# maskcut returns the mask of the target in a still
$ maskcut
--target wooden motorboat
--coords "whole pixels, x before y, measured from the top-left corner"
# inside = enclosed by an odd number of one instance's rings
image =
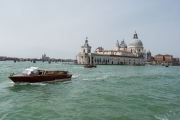
[[[72,76],[73,75],[68,72],[69,71],[55,70],[40,70],[36,67],[32,67],[25,69],[21,74],[17,74],[11,73],[9,77],[14,83],[23,82],[33,83],[42,82],[54,82],[59,81],[61,82],[70,80]]]
[[[85,65],[84,68],[96,68],[97,66],[93,64],[88,64],[90,65]]]

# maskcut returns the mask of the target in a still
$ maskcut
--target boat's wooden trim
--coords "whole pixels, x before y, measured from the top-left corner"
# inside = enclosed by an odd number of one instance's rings
[[[60,81],[65,81],[71,79],[72,75],[71,73],[70,75],[68,71],[49,70],[40,70],[36,73],[35,73],[28,75],[23,74],[15,75],[10,75],[9,77],[12,81],[16,83],[17,82],[27,82],[32,83],[41,82]]]
[[[96,68],[98,66],[94,65],[85,65],[84,68]]]

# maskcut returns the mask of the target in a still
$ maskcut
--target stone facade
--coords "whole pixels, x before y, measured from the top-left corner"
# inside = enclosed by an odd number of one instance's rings
[[[79,52],[77,56],[77,60],[78,64],[102,64],[109,65],[107,64],[126,65],[143,65],[146,63],[144,62],[149,62],[151,59],[151,52],[146,50],[145,51],[142,43],[141,40],[138,39],[137,33],[135,33],[134,36],[133,40],[130,43],[128,47],[127,46],[124,41],[123,39],[119,45],[119,41],[117,39],[116,48],[115,50],[104,50],[104,48],[103,47],[99,47],[93,52],[95,53],[91,53],[91,46],[89,46],[87,38],[86,38],[84,46],[81,46],[81,52]]]
[[[173,65],[175,65],[179,66],[180,65],[179,61],[180,63],[179,58],[173,58]]]
[[[163,55],[159,54],[157,55],[154,56],[156,57],[152,57],[151,62],[153,65],[179,65],[179,58],[173,58],[173,56],[168,54]]]
[[[167,64],[172,65],[173,60],[173,56],[171,55],[167,55],[169,54],[164,55],[158,54],[159,55],[155,55],[155,60],[157,65],[163,65]]]
[[[140,65],[144,64],[144,62],[143,58],[130,56],[129,58],[129,56],[125,56],[111,55],[104,55],[93,53],[82,53],[78,55],[78,64],[98,64],[111,65],[109,64],[124,65],[122,64],[127,65]]]

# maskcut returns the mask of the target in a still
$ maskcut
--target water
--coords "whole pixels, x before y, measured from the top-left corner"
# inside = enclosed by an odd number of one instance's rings
[[[180,66],[174,66],[167,67],[159,66],[140,66],[100,65],[96,68],[84,69],[82,65],[76,65],[56,63],[51,62],[51,64],[40,62],[32,63],[28,61],[26,62],[19,62],[15,63],[11,61],[0,61],[0,120],[25,120],[23,119],[32,120],[103,120],[180,120]],[[56,69],[69,70],[73,75],[71,81],[60,83],[47,83],[25,84],[14,84],[8,77],[10,72],[19,73],[26,68],[30,67],[32,66],[38,67],[42,69]]]

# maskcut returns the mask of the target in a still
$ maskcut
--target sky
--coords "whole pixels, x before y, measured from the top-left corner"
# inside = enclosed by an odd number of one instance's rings
[[[92,48],[91,51],[94,52],[96,48],[101,46],[106,50],[115,50],[117,40],[122,41],[123,39],[128,46],[136,30],[138,37],[142,42],[144,49],[151,51],[151,55],[154,56],[158,54],[169,54],[176,58],[176,57],[180,58],[180,0],[0,0],[0,56],[6,56],[24,58],[40,58],[44,53],[51,58],[68,59],[76,59],[76,55],[81,51],[81,46],[85,45],[84,44],[87,36],[89,44]]]

